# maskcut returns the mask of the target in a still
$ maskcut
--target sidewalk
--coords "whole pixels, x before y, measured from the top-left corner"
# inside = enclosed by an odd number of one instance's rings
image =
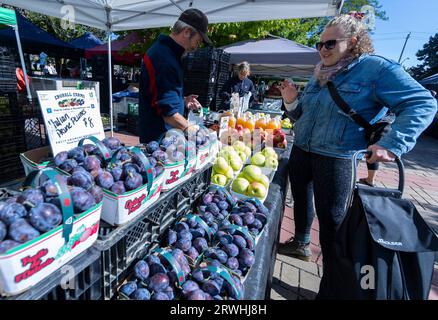
[[[405,181],[404,198],[412,200],[418,211],[438,235],[438,140],[427,136],[422,136],[412,151],[402,158],[405,165]],[[283,255],[277,254],[273,280],[273,287],[271,293],[271,300],[312,300],[316,296],[322,274],[322,259],[318,239],[319,229],[318,220],[314,219],[311,232],[311,248],[313,255],[311,262],[306,262]],[[397,187],[398,181],[397,165],[391,164],[382,164],[377,175],[377,185],[387,187]],[[286,202],[286,207],[281,227],[280,242],[283,242],[293,236],[294,226],[292,203],[290,189]],[[436,263],[432,286],[429,297],[430,300],[438,300],[438,263]],[[359,177],[366,176],[366,166],[363,161],[359,167]]]

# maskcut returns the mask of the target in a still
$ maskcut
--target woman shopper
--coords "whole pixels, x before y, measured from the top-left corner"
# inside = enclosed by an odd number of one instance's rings
[[[358,150],[367,148],[373,154],[367,159],[368,163],[393,161],[413,148],[417,138],[431,123],[438,105],[429,92],[408,75],[399,64],[379,56],[374,55],[371,40],[359,16],[355,15],[341,15],[331,20],[326,26],[317,45],[321,61],[316,67],[313,75],[298,102],[296,88],[291,82],[283,81],[281,91],[284,102],[289,115],[296,122],[294,126],[295,139],[289,163],[289,172],[294,203],[295,237],[286,243],[279,246],[279,253],[295,256],[308,260],[311,254],[309,246],[311,225],[314,216],[312,202],[312,185],[316,211],[319,221],[319,236],[323,259],[323,276],[317,298],[330,298],[330,294],[326,289],[326,276],[334,265],[330,261],[334,247],[335,233],[344,216],[352,176],[351,157]],[[331,81],[339,94],[359,115],[369,122],[386,106],[396,117],[392,125],[392,130],[377,142],[368,146],[363,129],[333,101],[327,87],[327,81]]]

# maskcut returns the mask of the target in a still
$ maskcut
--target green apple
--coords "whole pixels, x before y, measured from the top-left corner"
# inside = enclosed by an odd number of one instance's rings
[[[248,147],[246,146],[244,150],[245,153],[247,157],[250,157],[251,156],[251,152],[252,152],[250,147]]]
[[[237,151],[237,153],[242,161],[243,162],[245,162],[247,158],[247,157],[244,151],[239,151],[241,150]]]
[[[251,164],[261,167],[265,166],[265,156],[260,152],[258,152],[252,156],[251,160]]]
[[[278,160],[276,158],[272,157],[267,157],[265,163],[265,167],[270,168],[277,168],[278,166]]]
[[[225,175],[219,174],[216,174],[211,177],[212,183],[222,186],[225,186],[227,182],[227,177]]]
[[[225,174],[225,176],[229,179],[233,178],[234,176],[234,172],[232,168],[230,166],[229,169]]]
[[[241,168],[242,164],[242,160],[238,156],[234,158],[233,157],[230,161],[230,165],[231,167],[234,171],[238,171]]]
[[[257,166],[253,165],[249,165],[245,167],[242,172],[245,176],[251,182],[256,181],[262,174],[261,169]]]
[[[278,159],[278,156],[274,149],[270,147],[265,147],[265,148],[262,152],[265,157],[276,157],[274,158]]]
[[[245,144],[241,141],[238,140],[233,143],[233,148],[237,151],[244,151],[245,147],[246,148]]]
[[[230,168],[230,166],[228,164],[227,160],[222,157],[218,157],[215,161],[213,166],[213,170],[217,173],[220,174],[225,174]]]
[[[236,178],[233,182],[231,187],[234,192],[241,194],[246,194],[248,188],[250,184],[246,179],[242,178]]]
[[[268,189],[270,184],[269,178],[265,175],[263,174],[254,182],[258,182],[264,185],[266,189]]]
[[[250,196],[251,197],[255,197],[261,199],[265,197],[267,192],[267,188],[262,184],[258,182],[252,182],[248,187],[246,195]]]

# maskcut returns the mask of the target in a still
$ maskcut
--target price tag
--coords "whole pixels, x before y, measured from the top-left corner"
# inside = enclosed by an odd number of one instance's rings
[[[62,151],[66,151],[76,147],[81,139],[93,136],[100,140],[105,138],[100,112],[100,107],[94,90],[64,90],[60,91],[54,90],[49,91],[37,91],[39,101],[50,142],[53,153],[55,155]]]
[[[221,137],[223,133],[223,132],[228,131],[229,117],[227,116],[220,118],[220,123],[218,136]]]

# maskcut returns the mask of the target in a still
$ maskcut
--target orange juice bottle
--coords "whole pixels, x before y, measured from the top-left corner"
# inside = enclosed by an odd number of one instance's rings
[[[278,126],[275,120],[276,119],[272,119],[267,123],[266,128],[267,129],[277,129],[277,125]]]
[[[254,130],[255,126],[255,122],[251,117],[247,117],[245,123],[244,122],[244,127],[248,129],[252,132]]]
[[[241,116],[237,118],[236,122],[236,126],[241,125],[243,128],[245,124],[245,118],[242,116]]]
[[[255,124],[255,128],[259,128],[264,129],[266,128],[266,120],[262,117],[258,119]]]
[[[228,127],[231,128],[235,128],[236,124],[236,119],[232,114],[230,117],[229,115],[229,120]]]

